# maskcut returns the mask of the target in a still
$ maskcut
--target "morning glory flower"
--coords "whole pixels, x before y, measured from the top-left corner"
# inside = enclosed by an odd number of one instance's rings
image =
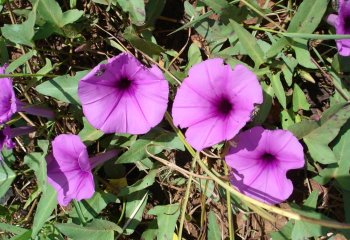
[[[228,140],[234,137],[240,130],[251,118],[252,113],[256,104],[261,104],[263,100],[262,89],[255,74],[243,65],[237,64],[233,70],[230,66],[224,64],[223,59],[216,58],[207,60],[193,66],[189,71],[189,75],[183,82],[177,92],[174,102],[172,112],[174,123],[182,128],[188,128],[185,134],[187,140],[196,150],[200,150],[218,143],[224,140]]]
[[[10,133],[10,128],[8,127],[3,128],[5,129],[0,130],[0,152],[5,146],[8,149],[12,149],[14,146],[14,144],[11,138]],[[2,157],[0,153],[0,160],[2,160]]]
[[[50,119],[54,118],[54,114],[51,110],[44,108],[39,107],[32,105],[28,105],[18,100],[15,94],[12,81],[11,79],[6,77],[4,78],[1,77],[1,74],[5,74],[6,65],[5,66],[0,67],[0,84],[1,88],[0,95],[0,124],[5,123],[11,119],[12,115],[18,112],[25,112],[29,114],[50,118]]]
[[[338,7],[338,15],[332,14],[328,15],[327,22],[333,26],[334,26],[336,30],[336,34],[350,34],[350,1],[348,0],[339,0]],[[340,55],[345,56],[350,56],[350,39],[339,39],[341,40],[336,40],[338,51]]]
[[[9,78],[1,78],[1,75],[0,78],[0,84],[1,88],[0,95],[0,124],[4,123],[11,119],[12,115],[17,112],[18,108],[18,99],[16,98],[12,83],[12,80]],[[0,74],[4,74],[5,72],[6,66],[2,66],[1,68],[0,66]]]
[[[225,159],[227,164],[233,169],[231,180],[232,185],[245,194],[263,202],[271,204],[279,203],[285,200],[292,194],[293,188],[293,183],[285,176],[288,170],[301,168],[305,165],[303,148],[297,139],[291,132],[283,130],[266,130],[261,127],[254,127],[252,129],[242,132],[237,136],[238,142],[236,147],[231,147]]]
[[[31,132],[35,131],[35,128],[30,126],[19,127],[15,128],[11,128],[7,126],[6,126],[1,129],[0,130],[0,152],[4,148],[8,149],[12,149],[15,145],[13,141],[12,142],[12,138],[19,136],[25,135]],[[0,161],[1,159],[2,161],[2,157],[0,153]]]
[[[108,60],[107,64],[100,64],[97,66],[79,82],[78,94],[82,104],[84,114],[91,125],[105,133],[119,133],[140,134],[147,133],[150,129],[158,124],[162,120],[167,107],[169,90],[168,83],[165,79],[161,71],[155,66],[147,68],[140,63],[136,58],[127,53],[123,53]]]
[[[72,199],[78,200],[87,199],[92,197],[95,191],[94,181],[92,171],[93,168],[107,160],[112,158],[117,155],[117,150],[112,150],[96,156],[92,158],[89,158],[86,146],[83,143],[78,136],[70,134],[61,134],[52,141],[52,154],[47,155],[47,170],[48,182],[57,192],[58,203],[63,206],[68,205]]]

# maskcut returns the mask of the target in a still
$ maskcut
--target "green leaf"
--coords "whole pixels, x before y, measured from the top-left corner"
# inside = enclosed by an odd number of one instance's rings
[[[217,218],[214,212],[212,211],[210,211],[208,215],[208,239],[215,240],[220,240],[221,238],[221,232],[220,227],[217,221]]]
[[[281,72],[279,72],[276,74],[270,75],[270,79],[272,87],[274,91],[274,93],[282,107],[285,109],[286,109],[287,102],[286,104],[286,98],[284,88],[281,81],[280,76]]]
[[[14,234],[21,235],[25,233],[28,229],[23,228],[9,224],[3,223],[0,222],[0,228],[2,231],[9,232]]]
[[[153,154],[159,154],[163,149],[167,148],[176,149],[184,151],[184,145],[180,140],[175,133],[166,131],[164,129],[154,128],[148,133],[131,145],[130,149],[119,157],[116,162],[117,164],[126,163],[133,163],[141,160],[147,157],[146,148],[147,146],[148,151]],[[154,144],[156,145],[149,145]]]
[[[283,129],[287,129],[295,123],[293,119],[294,115],[292,114],[294,113],[289,110],[288,110],[284,109],[286,110],[281,111],[281,121],[282,127]]]
[[[350,165],[350,160],[349,162],[350,154],[350,150],[349,146],[350,142],[350,120],[341,128],[341,134],[339,134],[331,144],[334,145],[333,150],[337,160],[337,164],[333,164],[329,165],[324,169],[320,172],[320,176],[316,176],[315,180],[322,184],[326,184],[329,180],[333,178],[337,181],[341,188],[347,191],[350,191],[349,175]]]
[[[6,40],[2,37],[0,37],[0,65],[4,65],[5,63],[9,62],[9,56],[6,44]]]
[[[313,33],[321,21],[326,10],[328,5],[329,0],[304,0],[299,6],[297,11],[293,18],[292,19],[288,27],[287,32],[294,33],[294,32],[303,33]]]
[[[92,0],[93,2],[101,4],[110,6],[113,0]]]
[[[291,56],[286,56],[283,54],[281,54],[281,58],[282,58],[285,64],[281,67],[282,73],[283,71],[284,78],[286,82],[289,87],[292,85],[293,81],[293,75],[295,68],[298,64],[298,63],[295,58],[294,58]]]
[[[42,228],[50,216],[53,210],[56,208],[57,204],[57,195],[56,191],[52,186],[48,185],[46,189],[44,191],[42,195],[38,204],[34,218],[32,229],[32,235],[31,233],[32,238],[35,238],[38,233]]]
[[[332,107],[325,112],[319,122],[311,121],[303,121],[300,123],[294,125],[289,128],[298,138],[302,137],[304,141],[308,147],[311,157],[316,161],[325,164],[336,163],[337,159],[333,151],[330,149],[329,144],[338,134],[341,128],[347,121],[350,117],[350,104],[345,103],[341,103]]]
[[[28,51],[28,52],[17,59],[10,64],[9,65],[6,69],[5,73],[11,73],[17,69],[19,67],[23,65],[30,59],[38,53],[34,50],[33,50]]]
[[[34,27],[36,19],[36,6],[34,6],[32,11],[29,13],[28,18],[26,21],[21,24],[10,24],[12,25],[4,24],[4,25],[1,29],[2,35],[6,38],[12,42],[19,44],[25,45],[30,47],[34,47],[34,44],[32,40],[34,36],[35,32],[34,31]]]
[[[157,239],[172,240],[173,238],[174,232],[176,225],[177,220],[179,216],[180,212],[179,203],[175,204],[171,204],[162,206],[157,206],[147,212],[151,215],[156,215],[157,217],[158,230]]]
[[[132,46],[148,55],[152,57],[154,56],[158,56],[163,52],[164,52],[163,48],[153,42],[147,41],[139,37],[135,31],[130,27],[131,28],[127,28],[123,34],[124,38],[128,41],[129,41]]]
[[[243,47],[254,62],[255,63],[255,67],[257,68],[262,64],[265,62],[264,57],[264,53],[257,43],[256,38],[249,32],[243,27],[241,25],[234,21],[230,20],[230,24],[234,30],[238,37]]]
[[[186,67],[187,72],[193,65],[194,65],[201,62],[202,60],[202,56],[199,48],[196,43],[192,43],[189,48],[188,53],[188,63]]]
[[[293,224],[290,220],[288,223],[284,225],[280,231],[271,233],[271,238],[274,240],[282,240],[291,239],[291,236],[293,228]]]
[[[94,240],[101,240],[99,239],[108,240],[114,240],[114,231],[121,232],[120,227],[114,223],[109,221],[98,219],[94,219],[92,222],[88,223],[85,227],[71,223],[61,224],[54,224],[59,230],[61,232],[68,237],[75,240],[87,240],[85,239]]]
[[[140,26],[144,24],[145,22],[146,16],[144,0],[135,0],[129,1],[121,0],[117,0],[118,4],[120,5],[124,12],[128,12],[130,16],[131,20],[132,23],[138,26]]]
[[[92,198],[85,200],[81,201],[80,204],[82,214],[88,221],[99,216],[97,215],[106,207],[108,203],[117,202],[117,197],[114,195],[108,193],[100,192],[95,192],[95,193]],[[71,217],[79,218],[75,208],[73,208],[70,214]]]
[[[87,69],[86,71],[83,71],[77,72],[75,76],[66,75],[57,77],[51,80],[49,80],[37,86],[36,89],[38,92],[44,95],[50,96],[62,101],[65,102],[78,105],[79,103],[79,99],[77,93],[79,80],[83,77],[88,73]]]
[[[97,140],[105,134],[101,131],[96,129],[89,123],[85,117],[83,119],[84,128],[79,132],[79,136],[82,141],[85,142],[92,142]]]
[[[0,163],[0,197],[5,196],[3,195],[7,192],[16,176],[15,172],[10,168],[7,165],[4,160],[1,160]]]
[[[84,13],[85,12],[80,10],[74,9],[70,10],[69,10],[63,13],[62,18],[62,22],[63,26],[69,24],[76,22],[77,20],[81,18],[81,17]]]
[[[215,10],[213,11],[220,14],[223,10],[224,9],[228,7],[229,7],[229,5],[227,1],[225,0],[202,0],[202,2],[203,2],[212,9]]]
[[[163,10],[166,3],[166,0],[148,0],[146,4],[146,21],[147,25],[154,25],[157,19],[161,14]]]
[[[287,38],[283,37],[281,37],[276,41],[272,43],[271,47],[266,54],[267,59],[268,58],[271,58],[275,56],[280,53],[281,53],[282,50],[290,43]]]
[[[256,116],[254,116],[254,123],[261,124],[265,121],[269,114],[272,106],[272,101],[274,94],[274,93],[273,89],[271,85],[268,85],[264,82],[262,82],[261,85],[263,89],[263,103],[259,106],[259,110]]]
[[[149,171],[148,175],[142,179],[139,180],[131,186],[126,187],[122,189],[121,190],[118,194],[118,197],[126,196],[138,191],[142,190],[150,186],[154,183],[156,175],[158,170],[156,169]]]
[[[301,88],[296,84],[294,84],[293,97],[293,111],[296,112],[301,109],[305,110],[309,110],[310,109],[310,105],[307,100],[305,95]]]
[[[157,221],[158,220],[154,219],[148,223],[147,226],[146,230],[142,233],[141,238],[141,239],[146,240],[152,240],[157,239],[158,230],[158,226]],[[173,239],[175,240],[175,238]]]
[[[63,21],[63,14],[60,6],[57,1],[53,0],[39,0],[37,10],[41,17],[46,21],[54,25],[59,27],[63,27],[64,26]]]
[[[294,41],[292,46],[295,52],[298,63],[302,66],[306,68],[313,69],[317,69],[317,66],[311,61],[311,57],[308,45],[308,40],[304,39],[299,39],[293,38]]]
[[[288,27],[287,32],[290,33],[313,33],[321,21],[324,14],[327,8],[329,0],[304,0],[299,6],[297,12],[292,19]],[[276,55],[282,51],[284,47],[286,47],[292,40],[285,37],[281,37],[277,42],[273,43],[271,48],[267,54],[267,57],[270,58]]]
[[[122,229],[126,232],[122,231],[125,235],[129,235],[133,233],[136,227],[140,224],[144,210],[145,209],[148,197],[148,191],[146,190],[142,190],[131,194],[127,196],[127,199],[125,213],[125,217],[126,221]]]
[[[32,230],[27,230],[27,231],[19,235],[13,237],[9,240],[26,240],[30,239],[32,234]]]
[[[308,239],[311,237],[315,237],[315,238],[323,235],[328,233],[327,228],[325,228],[319,225],[300,221],[295,221],[295,224],[291,234],[292,239]],[[327,218],[320,213],[316,212],[315,210],[317,205],[317,201],[319,192],[317,191],[313,191],[303,205],[303,206],[300,210],[296,205],[292,208],[297,212],[306,216],[318,219],[322,219],[326,220]]]
[[[47,153],[32,152],[32,153],[27,154],[24,158],[24,163],[28,165],[34,172],[37,178],[39,189],[44,190],[47,186],[47,165],[45,157]]]

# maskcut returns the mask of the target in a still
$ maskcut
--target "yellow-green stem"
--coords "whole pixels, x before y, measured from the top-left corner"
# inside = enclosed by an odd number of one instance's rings
[[[182,240],[182,235],[183,227],[185,219],[187,205],[189,197],[191,187],[192,183],[193,176],[191,174],[188,179],[186,190],[184,198],[182,202],[182,206],[181,211],[180,221],[178,235],[178,239]],[[195,157],[193,157],[190,172],[193,173],[195,167],[196,161]]]
[[[234,228],[232,220],[232,216],[231,199],[231,195],[229,191],[227,190],[226,189],[226,194],[227,212],[228,220],[229,234],[229,238],[230,240],[234,240],[235,239],[234,234]],[[224,166],[225,175],[229,175],[229,171],[227,166],[225,163]]]

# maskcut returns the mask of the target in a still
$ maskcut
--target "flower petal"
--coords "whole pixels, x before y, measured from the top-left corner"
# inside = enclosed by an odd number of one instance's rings
[[[233,174],[236,176],[231,178],[231,183],[236,187],[243,193],[256,199],[264,202],[270,204],[274,204],[282,202],[288,198],[291,194],[293,190],[293,186],[291,181],[285,177],[285,172],[277,167],[273,166],[265,166],[261,165],[256,165],[249,168],[239,171],[239,175],[237,174]]]
[[[86,157],[87,155],[87,151],[86,147],[82,142],[78,136],[70,134],[61,134],[55,138],[52,142],[53,154],[54,158],[58,165],[61,170],[64,171],[81,170],[79,164],[78,160],[80,156],[82,156],[82,152],[86,152],[86,154],[83,154]],[[85,162],[87,165],[90,159],[86,158],[84,159],[80,159],[81,162]]]

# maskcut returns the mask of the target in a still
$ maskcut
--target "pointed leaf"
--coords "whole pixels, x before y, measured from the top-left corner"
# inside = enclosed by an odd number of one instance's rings
[[[217,221],[217,218],[214,212],[212,211],[210,211],[208,215],[208,239],[214,240],[218,240],[222,239],[221,236],[221,232],[220,227]]]
[[[36,238],[35,237],[44,225],[49,217],[51,216],[52,211],[56,208],[57,204],[57,194],[55,189],[50,185],[49,184],[41,196],[34,218],[34,220],[32,228],[32,238]]]
[[[34,36],[35,32],[34,31],[34,27],[36,19],[36,11],[34,8],[29,14],[27,20],[21,24],[14,24],[10,25],[6,24],[1,28],[2,35],[6,38],[12,42],[19,44],[25,45],[31,47],[35,46],[32,40]]]
[[[257,43],[256,38],[249,32],[243,27],[241,25],[234,21],[230,20],[230,24],[234,30],[238,37],[243,47],[254,62],[255,63],[255,67],[257,68],[262,64],[264,63],[264,53]]]

